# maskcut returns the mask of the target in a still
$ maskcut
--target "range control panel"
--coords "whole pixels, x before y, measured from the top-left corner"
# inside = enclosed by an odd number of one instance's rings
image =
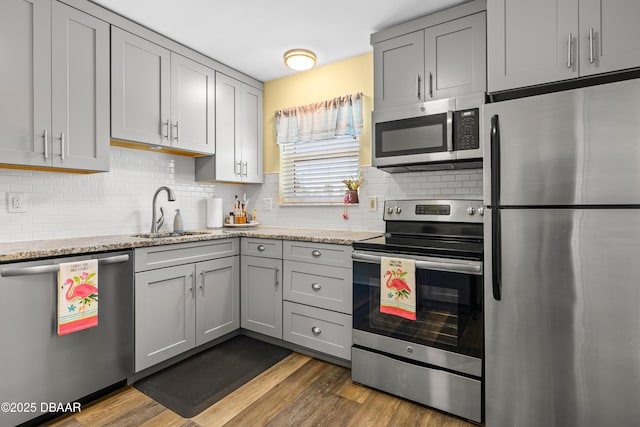
[[[477,223],[483,221],[484,207],[481,200],[386,200],[383,218],[386,221],[436,221],[459,222],[470,222]]]

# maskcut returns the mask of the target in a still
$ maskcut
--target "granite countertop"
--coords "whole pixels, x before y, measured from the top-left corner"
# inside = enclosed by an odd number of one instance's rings
[[[354,241],[374,237],[382,234],[382,232],[314,229],[282,227],[258,226],[254,228],[233,228],[194,230],[203,233],[153,239],[153,238],[135,237],[127,234],[121,235],[93,236],[73,238],[0,243],[0,263],[16,261],[23,261],[43,258],[99,252],[111,251],[161,245],[238,237],[252,237],[350,245]]]

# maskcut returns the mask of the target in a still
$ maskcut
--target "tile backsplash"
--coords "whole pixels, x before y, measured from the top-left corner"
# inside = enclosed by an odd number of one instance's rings
[[[380,231],[384,229],[382,210],[385,199],[434,198],[482,198],[482,170],[418,172],[391,174],[369,167],[361,168],[365,179],[360,190],[360,204],[348,207],[349,220],[342,219],[343,205],[317,206],[278,206],[278,173],[265,174],[264,185],[252,184],[194,183],[194,159],[187,157],[115,147],[111,147],[111,172],[90,175],[0,169],[0,242],[18,241],[146,232],[150,229],[152,197],[157,188],[164,185],[173,189],[176,195],[176,202],[168,202],[164,192],[158,196],[158,205],[164,208],[165,222],[162,230],[171,230],[176,209],[181,209],[185,230],[206,227],[206,197],[223,197],[225,210],[230,210],[235,195],[247,194],[250,201],[249,211],[256,207],[260,224],[298,227]],[[8,213],[8,192],[26,193],[26,211],[22,213]],[[368,196],[377,196],[377,211],[369,211]],[[271,199],[272,210],[263,209],[263,199]]]

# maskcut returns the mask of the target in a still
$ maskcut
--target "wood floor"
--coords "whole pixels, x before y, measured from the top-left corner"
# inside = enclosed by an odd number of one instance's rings
[[[149,426],[201,427],[218,426],[370,426],[420,426],[463,427],[474,425],[427,408],[351,382],[348,369],[314,359],[294,352],[285,359],[226,397],[191,419],[183,418],[132,387],[128,387],[84,408],[80,413],[70,415],[47,424],[52,427]]]

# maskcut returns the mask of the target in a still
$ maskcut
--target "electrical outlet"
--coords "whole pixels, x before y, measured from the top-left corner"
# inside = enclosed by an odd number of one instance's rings
[[[22,213],[26,212],[26,193],[7,193],[8,198],[7,203],[8,212],[13,212]]]
[[[368,209],[370,212],[374,212],[377,211],[377,196],[369,196],[368,201]]]
[[[268,211],[272,210],[272,198],[262,198],[262,209],[264,210],[268,210]]]

